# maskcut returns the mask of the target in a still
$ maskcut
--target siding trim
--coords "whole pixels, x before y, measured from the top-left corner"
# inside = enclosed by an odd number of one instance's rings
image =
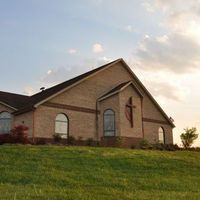
[[[42,104],[44,106],[53,108],[57,108],[70,110],[75,111],[88,113],[95,114],[100,114],[100,111],[99,110],[83,107],[75,106],[64,104],[55,103],[49,102],[44,102],[46,103]]]

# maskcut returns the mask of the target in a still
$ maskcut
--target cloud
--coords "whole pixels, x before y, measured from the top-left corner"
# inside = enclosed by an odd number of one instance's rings
[[[101,57],[95,58],[96,57],[85,58],[83,59],[81,64],[68,65],[61,67],[56,67],[49,70],[47,72],[38,82],[39,82],[38,87],[50,87],[56,84],[58,84],[64,81],[66,81],[74,77],[91,70],[102,65],[112,61],[114,59],[103,56],[105,57]]]
[[[51,74],[52,72],[52,70],[48,70],[47,73],[47,74]]]
[[[141,41],[139,46],[136,51],[136,55],[139,65],[143,68],[147,70],[168,70],[172,72],[178,73],[182,73],[189,72],[200,69],[200,44],[195,38],[187,36],[180,34],[172,33],[174,34],[165,35],[158,37],[146,37]]]
[[[134,31],[132,26],[130,25],[128,25],[123,29],[128,32],[133,32]]]
[[[73,66],[69,66],[71,67],[61,67],[55,68],[51,70],[49,70],[45,76],[40,79],[41,84],[47,84],[47,86],[52,85],[54,85],[67,80],[73,77],[73,75],[75,75],[81,73],[82,70],[77,67]]]
[[[76,54],[77,52],[77,50],[75,49],[69,49],[68,52],[70,54]]]
[[[144,2],[143,1],[141,5],[147,10],[147,11],[151,13],[155,12],[155,9],[151,2],[145,1]]]
[[[170,71],[174,73],[184,73],[193,72],[200,69],[200,4],[200,0],[192,0],[188,1],[176,0],[157,0],[151,1],[147,0],[143,2],[144,7],[150,4],[152,8],[153,7],[152,11],[156,12],[162,12],[162,19],[161,24],[164,29],[166,33],[162,35],[153,37],[145,37],[140,41],[139,46],[136,50],[134,54],[138,66],[147,70],[166,70]]]
[[[104,51],[104,50],[101,44],[97,43],[93,45],[93,52],[96,53],[100,53]]]
[[[26,95],[30,96],[34,94],[35,92],[36,94],[36,90],[32,87],[30,86],[26,86],[24,89],[23,93]]]
[[[110,58],[103,56],[105,57],[100,57],[97,59],[97,63],[101,64],[106,63],[112,62],[113,60],[114,59]]]
[[[133,71],[134,71],[145,86],[150,92],[155,97],[163,102],[170,101],[168,100],[175,101],[185,101],[185,100],[187,96],[190,92],[189,86],[184,85],[183,83],[186,79],[187,76],[181,76],[180,78],[178,74],[173,74],[169,72],[160,71],[156,73],[153,71],[148,71],[144,69],[134,67]],[[129,61],[129,65],[132,66],[132,65]]]
[[[175,101],[183,101],[185,99],[185,95],[186,93],[184,89],[183,91],[183,87],[171,83],[166,81],[150,81],[145,84],[147,84],[149,89],[153,95],[154,96],[160,98],[160,97],[170,100],[168,99]]]

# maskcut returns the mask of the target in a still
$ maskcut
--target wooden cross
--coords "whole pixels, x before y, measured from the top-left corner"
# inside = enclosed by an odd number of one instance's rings
[[[126,104],[126,107],[125,112],[126,116],[129,121],[131,125],[131,127],[134,127],[133,114],[133,109],[137,107],[134,105],[133,106],[133,101],[131,96]]]

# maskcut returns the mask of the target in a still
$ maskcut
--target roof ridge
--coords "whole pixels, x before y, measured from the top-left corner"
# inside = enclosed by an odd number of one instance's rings
[[[88,75],[93,73],[103,68],[112,64],[116,62],[118,62],[124,59],[120,58],[118,59],[117,59],[113,61],[100,66],[101,67],[98,67],[94,69],[90,70],[79,75],[67,80],[53,86],[48,88],[43,91],[33,94],[31,97],[33,97],[39,94],[41,94],[41,93],[49,90],[62,85],[66,83],[74,80],[79,78],[83,76],[86,76],[88,73]]]

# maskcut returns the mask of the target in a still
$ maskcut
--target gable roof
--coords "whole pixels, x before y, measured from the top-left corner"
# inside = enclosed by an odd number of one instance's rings
[[[118,59],[114,61],[113,61],[102,66],[87,72],[76,77],[66,81],[40,92],[35,94],[30,97],[30,99],[29,103],[25,106],[13,113],[17,115],[31,110],[33,109],[35,105],[47,99],[52,96],[53,96],[67,88],[73,85],[74,85],[90,76],[95,74],[100,71],[117,63],[123,59]]]
[[[130,73],[133,77],[137,84],[139,86],[143,89],[146,94],[151,100],[153,103],[160,111],[172,127],[176,127],[175,126],[172,121],[171,121],[167,115],[153,97],[142,83],[137,77],[126,63],[122,58],[116,60],[93,70],[87,72],[69,80],[52,87],[45,90],[29,97],[29,101],[27,103],[26,101],[26,106],[20,107],[21,108],[13,113],[17,115],[19,114],[30,111],[49,99],[52,98],[68,89],[78,84],[88,78],[116,64],[121,62]],[[122,85],[117,87],[122,87],[123,85],[122,83]],[[115,88],[116,90],[119,88]]]
[[[132,81],[128,81],[121,83],[109,91],[105,94],[101,96],[98,100],[101,101],[109,97],[122,91],[130,85],[132,85],[138,94],[142,97],[143,97],[142,93],[141,92],[135,85]]]
[[[0,91],[0,103],[1,103],[15,110],[19,109],[30,100],[30,97],[25,95],[23,95],[12,93]]]

